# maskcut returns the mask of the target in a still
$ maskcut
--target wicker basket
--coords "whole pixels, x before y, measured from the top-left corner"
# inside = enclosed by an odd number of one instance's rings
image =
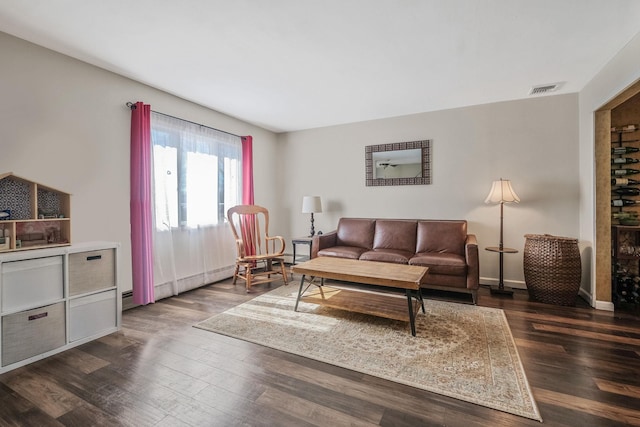
[[[579,292],[581,280],[581,260],[577,239],[547,235],[541,235],[525,234],[526,239],[523,258],[525,282],[531,299],[540,302],[568,306],[574,306]]]

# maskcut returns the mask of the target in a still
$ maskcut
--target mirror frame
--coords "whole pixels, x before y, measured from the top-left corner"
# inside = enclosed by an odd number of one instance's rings
[[[407,185],[426,185],[431,184],[431,140],[414,141],[365,146],[365,162],[366,186],[384,186]],[[421,149],[421,177],[401,178],[373,178],[373,171],[374,165],[373,158],[373,153],[379,152],[405,150],[411,149]]]

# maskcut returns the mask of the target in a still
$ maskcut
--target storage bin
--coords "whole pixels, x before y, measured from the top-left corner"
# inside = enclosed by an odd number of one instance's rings
[[[545,303],[569,306],[574,306],[579,292],[581,280],[581,259],[577,239],[555,236],[546,234],[542,235],[527,234],[523,256],[525,282],[531,299]]]
[[[69,330],[70,341],[74,341],[91,336],[110,329],[117,327],[117,318],[116,289],[96,294],[80,297],[70,300],[70,332]]]
[[[25,260],[5,262],[1,264],[2,272],[2,312],[15,311],[23,309],[41,306],[64,299],[64,289],[63,256],[53,256]]]
[[[69,292],[70,296],[106,289],[115,286],[115,257],[113,248],[104,250],[75,253],[69,254]]]
[[[61,302],[55,304],[8,315],[2,317],[2,366],[6,366],[66,345],[65,322],[65,304]]]

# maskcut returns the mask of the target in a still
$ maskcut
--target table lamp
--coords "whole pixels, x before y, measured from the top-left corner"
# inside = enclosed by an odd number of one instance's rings
[[[505,288],[503,278],[503,257],[504,253],[516,253],[517,250],[509,248],[504,248],[503,241],[503,209],[504,203],[509,203],[513,202],[518,203],[520,199],[513,189],[509,180],[500,179],[493,182],[492,187],[484,203],[500,203],[500,227],[499,246],[486,248],[487,250],[499,253],[499,281],[498,286],[491,286],[491,294],[505,294],[512,295],[514,291],[510,288]]]
[[[311,220],[310,218],[311,224],[310,233],[309,237],[313,237],[315,235],[314,224],[314,213],[322,213],[321,198],[318,196],[304,196],[302,206],[302,213],[311,213]]]

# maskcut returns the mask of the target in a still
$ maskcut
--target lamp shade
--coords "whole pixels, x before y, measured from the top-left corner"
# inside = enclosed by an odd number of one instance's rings
[[[321,198],[318,196],[304,196],[302,206],[302,213],[321,213],[322,211]]]
[[[501,177],[500,180],[493,181],[492,187],[486,199],[485,198],[485,203],[508,203],[513,202],[517,203],[521,200],[517,195],[513,189],[509,180],[503,180]]]

